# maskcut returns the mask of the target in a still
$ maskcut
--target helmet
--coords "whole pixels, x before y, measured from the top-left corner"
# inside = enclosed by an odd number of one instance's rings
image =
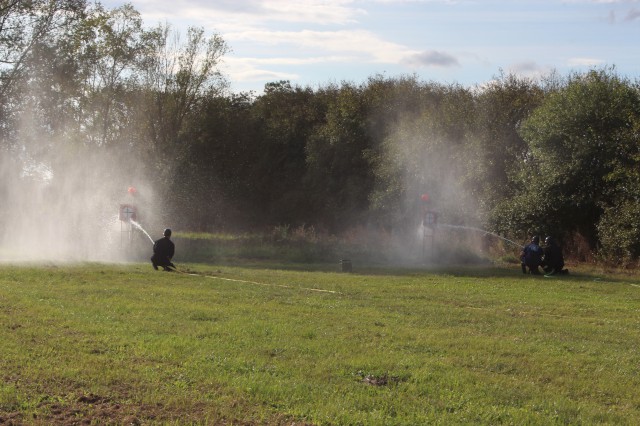
[[[166,237],[170,237],[172,233],[171,229],[167,228],[166,228],[163,233],[164,236]]]
[[[537,236],[533,236],[531,240],[533,243],[538,244],[539,242],[539,237]]]

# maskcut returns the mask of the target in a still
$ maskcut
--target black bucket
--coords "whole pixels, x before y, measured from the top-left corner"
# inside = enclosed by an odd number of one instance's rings
[[[344,259],[340,261],[341,267],[342,272],[352,272],[352,265],[351,260],[347,259]]]

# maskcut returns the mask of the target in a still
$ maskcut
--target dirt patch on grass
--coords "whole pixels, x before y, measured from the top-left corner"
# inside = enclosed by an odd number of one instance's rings
[[[92,394],[80,396],[68,402],[42,402],[33,413],[29,415],[23,412],[5,413],[0,413],[0,425],[21,425],[25,424],[40,425],[75,425],[108,424],[139,425],[158,420],[169,420],[172,416],[164,410],[160,404],[135,406],[130,404],[122,404],[105,397]]]
[[[140,425],[174,423],[178,424],[203,424],[251,426],[263,425],[313,426],[311,422],[297,421],[289,416],[276,414],[270,421],[262,420],[258,422],[248,420],[228,419],[223,416],[217,417],[211,413],[216,411],[200,403],[195,405],[179,407],[167,407],[161,404],[146,404],[120,403],[109,398],[93,394],[87,394],[75,398],[68,402],[43,402],[28,415],[25,411],[7,412],[0,411],[0,426],[21,426],[25,425],[42,426],[47,425],[60,426],[103,425],[128,425],[135,426]]]
[[[42,381],[26,381],[18,375],[8,374],[0,378],[5,384],[13,385],[16,397],[12,400],[6,399],[5,404],[0,404],[0,426],[21,426],[25,425],[40,426],[116,425],[197,424],[252,426],[263,425],[311,426],[313,424],[303,420],[297,419],[286,413],[273,412],[266,414],[253,402],[247,401],[241,394],[236,398],[224,398],[220,401],[178,398],[170,401],[142,401],[139,396],[140,390],[132,387],[130,383],[112,384],[107,394],[88,393],[72,380]]]

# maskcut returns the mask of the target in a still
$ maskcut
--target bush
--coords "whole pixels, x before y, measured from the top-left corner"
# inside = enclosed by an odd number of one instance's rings
[[[627,201],[618,206],[607,209],[603,215],[598,225],[599,238],[602,245],[601,253],[604,259],[622,264],[628,264],[639,258],[640,254],[640,202],[636,201]]]

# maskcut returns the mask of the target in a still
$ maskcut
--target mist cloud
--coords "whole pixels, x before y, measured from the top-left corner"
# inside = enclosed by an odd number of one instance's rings
[[[52,152],[35,162],[23,156],[22,161],[9,153],[4,152],[0,162],[0,193],[3,197],[3,215],[0,219],[0,260],[25,261],[113,261],[126,259],[130,252],[132,235],[128,225],[118,220],[119,204],[134,204],[140,209],[139,219],[152,234],[158,227],[153,216],[158,210],[155,204],[155,192],[143,177],[136,173],[137,167],[135,161],[118,154],[96,153],[85,150],[74,159]],[[135,185],[139,192],[135,199],[127,191],[128,185]],[[142,239],[143,254],[151,253],[151,245]],[[136,244],[141,240],[136,236]]]

